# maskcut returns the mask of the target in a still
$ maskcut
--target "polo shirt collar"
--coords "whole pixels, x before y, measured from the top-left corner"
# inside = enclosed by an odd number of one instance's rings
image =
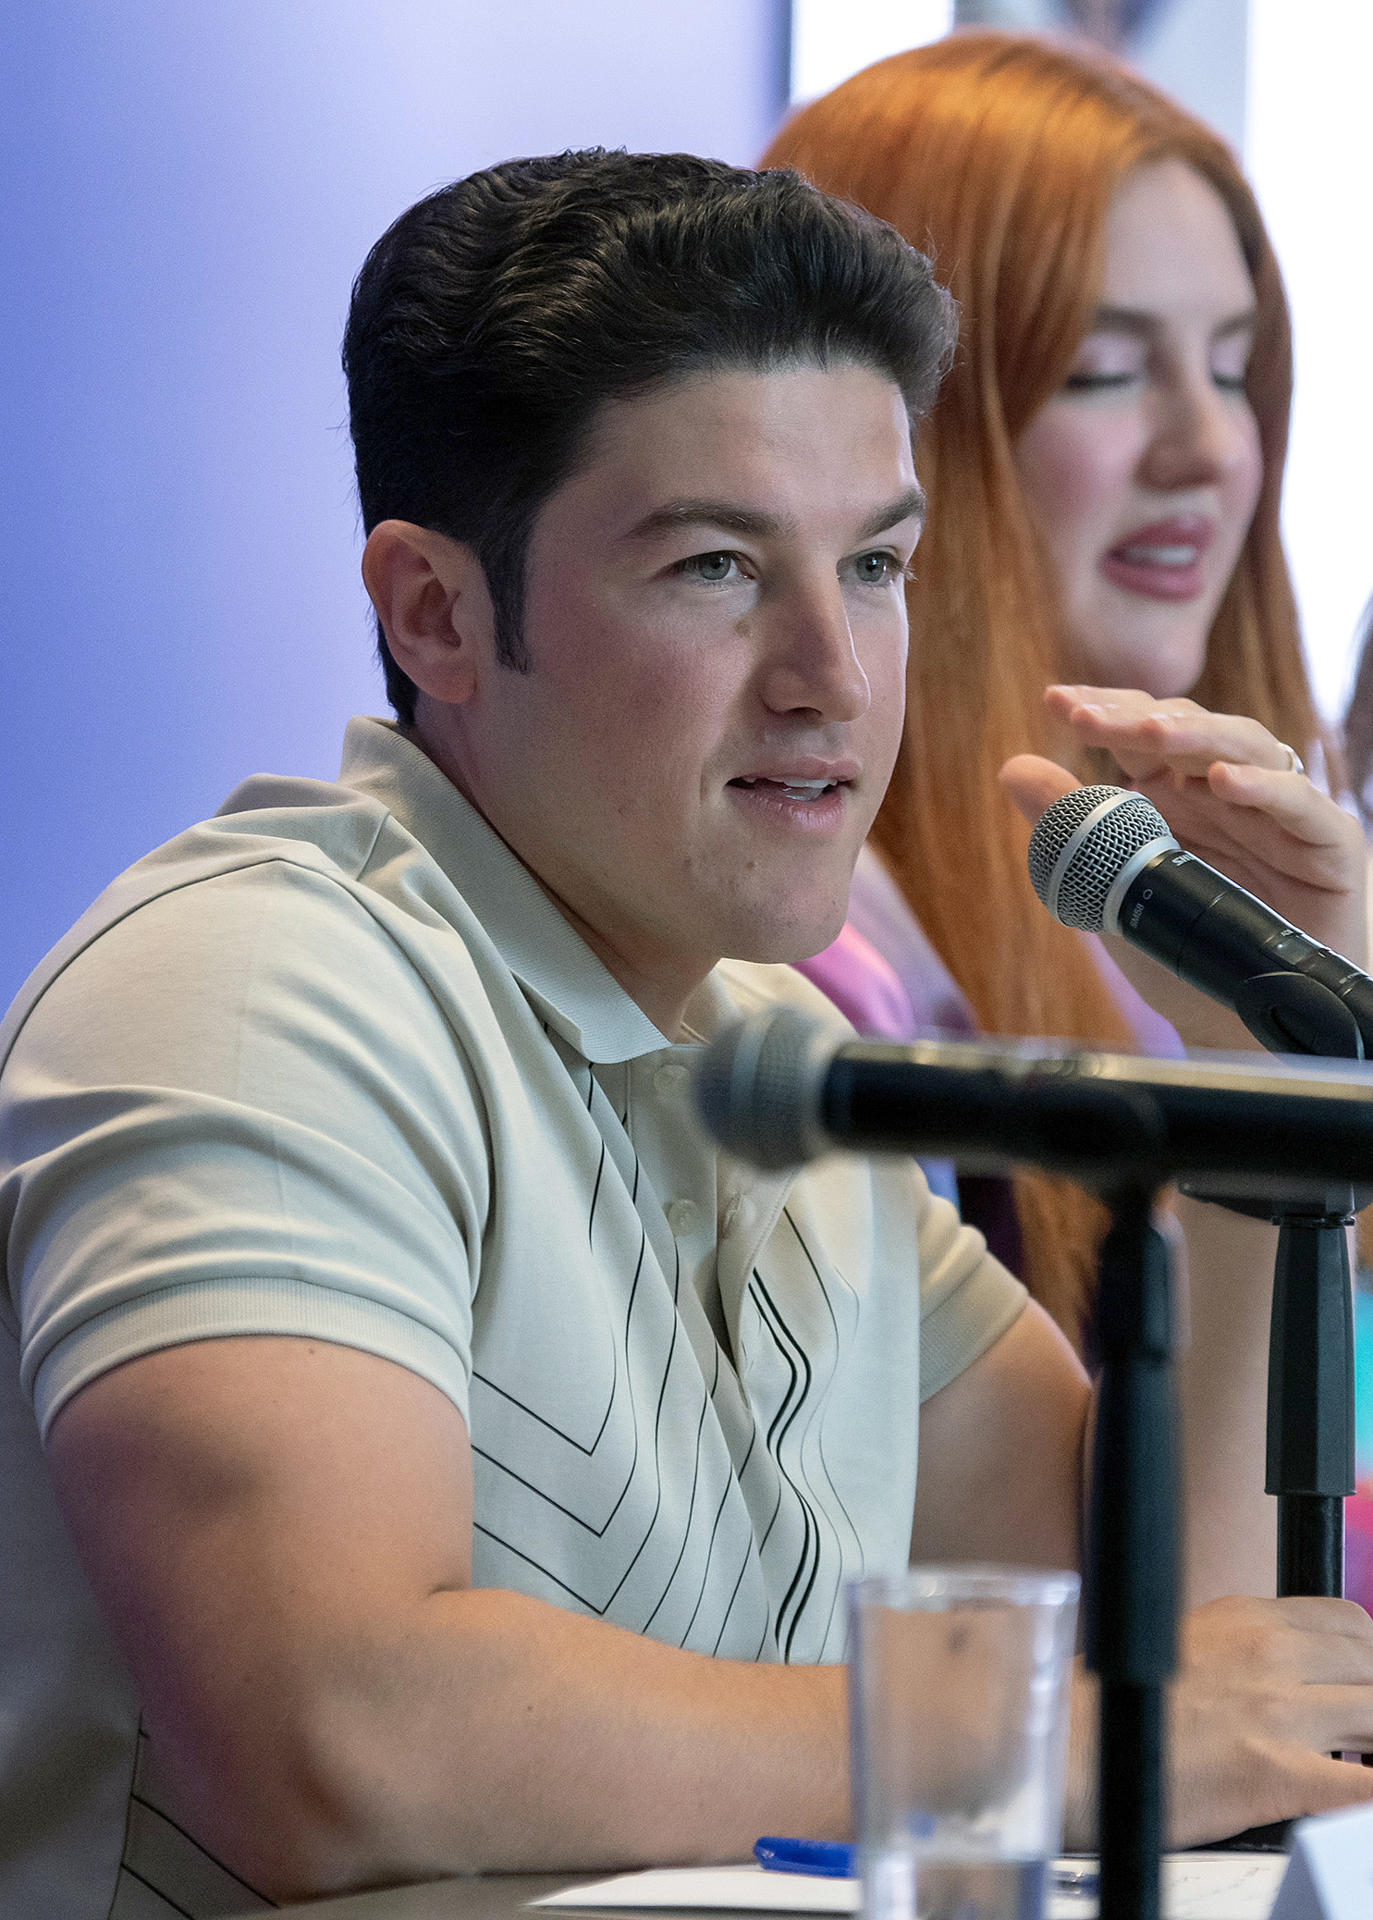
[[[382,802],[399,823],[422,845],[469,906],[537,1011],[590,1063],[611,1064],[662,1051],[671,1044],[616,981],[505,842],[420,748],[406,738],[393,721],[355,716],[346,728],[339,781]],[[688,1006],[688,1029],[704,1039],[736,1015],[723,983],[712,973]]]

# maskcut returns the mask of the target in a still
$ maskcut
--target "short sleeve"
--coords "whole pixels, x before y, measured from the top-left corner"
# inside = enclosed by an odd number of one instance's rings
[[[64,1401],[99,1373],[156,1348],[245,1333],[303,1336],[371,1350],[428,1378],[467,1416],[474,1286],[490,1182],[486,1127],[460,1038],[408,958],[356,894],[321,872],[274,859],[179,888],[139,906],[77,955],[48,987],[21,1029],[5,1068],[0,1109],[0,1233],[21,1342],[21,1374],[44,1433]]]
[[[918,1221],[921,1295],[920,1396],[923,1403],[947,1385],[992,1346],[1019,1317],[1028,1297],[1025,1287],[988,1250],[981,1233],[961,1221],[955,1208],[945,1199],[929,1193]]]

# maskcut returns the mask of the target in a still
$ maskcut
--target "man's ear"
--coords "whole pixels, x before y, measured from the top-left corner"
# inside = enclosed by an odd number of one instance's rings
[[[379,522],[367,539],[362,562],[363,579],[396,663],[423,692],[442,703],[460,705],[472,697],[480,671],[494,656],[494,615],[484,573],[473,549],[442,534],[401,520]]]

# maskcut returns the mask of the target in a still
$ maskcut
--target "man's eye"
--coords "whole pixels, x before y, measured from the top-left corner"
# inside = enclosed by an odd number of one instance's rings
[[[881,585],[901,574],[903,570],[893,554],[883,551],[875,551],[858,556],[854,564],[857,577],[862,584]]]
[[[718,551],[693,556],[680,563],[682,571],[708,584],[722,584],[729,579],[735,566],[735,555],[726,551]]]

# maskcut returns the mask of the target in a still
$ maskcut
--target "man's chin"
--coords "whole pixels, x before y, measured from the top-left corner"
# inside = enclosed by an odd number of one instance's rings
[[[740,930],[724,957],[756,963],[793,965],[812,958],[825,950],[838,938],[846,918],[846,904],[837,910],[802,922],[790,920],[784,925],[772,923]]]

